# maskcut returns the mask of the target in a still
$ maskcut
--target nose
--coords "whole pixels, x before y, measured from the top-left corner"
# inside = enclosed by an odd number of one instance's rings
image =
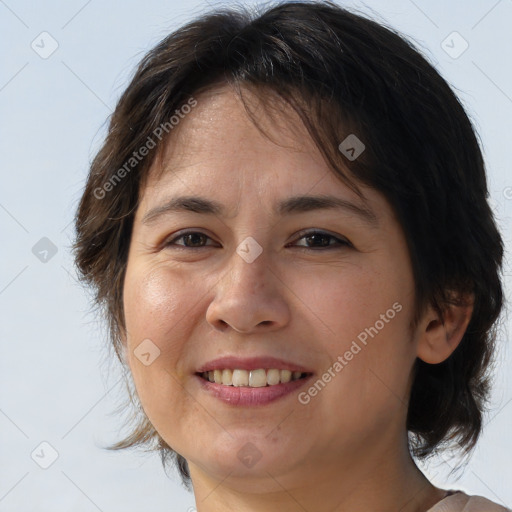
[[[227,262],[222,276],[216,284],[214,288],[215,295],[207,310],[206,317],[207,322],[218,330],[224,331],[230,328],[240,333],[271,331],[281,328],[289,322],[290,312],[286,296],[287,287],[280,276],[278,276],[276,270],[270,267],[268,259],[264,252],[250,263],[244,260],[236,251]]]

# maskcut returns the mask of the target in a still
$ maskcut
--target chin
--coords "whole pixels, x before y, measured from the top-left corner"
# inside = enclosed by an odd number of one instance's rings
[[[221,462],[218,457],[205,458],[204,454],[201,454],[201,459],[196,461],[195,465],[210,478],[218,483],[242,493],[253,494],[275,492],[281,492],[283,488],[282,484],[286,475],[291,473],[293,469],[293,464],[288,463],[284,465],[280,462],[261,459],[251,467],[245,467],[232,453]],[[194,478],[193,462],[190,459],[189,464],[192,478]]]
[[[263,434],[260,429],[258,434],[237,434],[232,437],[228,434],[221,439],[213,440],[210,446],[194,453],[190,460],[212,477],[220,481],[227,478],[226,482],[236,483],[236,487],[241,489],[247,483],[247,491],[255,492],[255,482],[260,481],[261,491],[269,492],[277,484],[276,491],[283,490],[272,477],[278,478],[290,473],[303,465],[300,461],[301,457],[297,452],[298,440],[288,439],[286,443],[281,439]]]

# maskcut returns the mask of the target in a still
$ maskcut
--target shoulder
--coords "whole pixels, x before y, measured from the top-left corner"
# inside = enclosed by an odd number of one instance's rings
[[[466,505],[462,510],[465,512],[510,512],[510,509],[507,508],[484,497],[475,495],[476,496],[469,496]]]
[[[457,491],[439,502],[426,512],[511,512],[511,510],[501,505],[481,496],[475,495],[469,495],[461,491]]]

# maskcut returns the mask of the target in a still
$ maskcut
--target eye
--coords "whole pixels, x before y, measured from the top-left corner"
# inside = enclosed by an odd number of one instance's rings
[[[334,249],[339,248],[345,246],[349,247],[353,247],[351,243],[347,239],[338,237],[323,231],[313,230],[306,233],[303,232],[302,235],[298,240],[305,240],[307,244],[312,244],[312,246],[298,246],[300,247],[304,247],[307,249]],[[330,244],[331,240],[335,240],[335,244]]]
[[[351,243],[346,239],[338,237],[323,231],[314,230],[307,232],[302,232],[302,236],[298,240],[305,240],[306,244],[312,245],[298,245],[298,247],[303,247],[307,249],[336,249],[344,246],[353,247]],[[199,231],[188,231],[182,233],[165,243],[165,247],[172,246],[176,246],[182,248],[187,248],[191,249],[207,247],[206,242],[212,239],[204,233]],[[182,239],[183,243],[176,243]],[[335,242],[333,245],[331,241]]]
[[[184,248],[188,248],[192,249],[206,247],[202,243],[209,239],[212,240],[209,236],[204,233],[197,231],[187,231],[172,239],[164,243],[166,247],[171,246],[176,246]],[[181,244],[175,243],[179,240],[183,240],[184,243]]]

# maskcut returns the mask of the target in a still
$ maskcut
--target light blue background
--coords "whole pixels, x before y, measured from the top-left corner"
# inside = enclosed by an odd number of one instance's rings
[[[108,362],[106,331],[90,311],[90,298],[77,282],[69,249],[73,236],[72,220],[89,165],[105,133],[105,122],[140,57],[161,38],[210,6],[227,4],[154,0],[136,1],[48,1],[0,0],[1,65],[0,70],[0,167],[0,229],[2,244],[0,295],[2,357],[0,363],[0,511],[156,511],[187,511],[194,503],[193,496],[165,476],[156,454],[107,452],[99,447],[118,439],[119,417],[109,414],[125,395],[118,370]],[[512,1],[376,1],[339,3],[356,7],[412,37],[456,90],[472,118],[481,137],[488,168],[492,203],[509,248],[512,195],[510,120],[512,116]],[[460,489],[512,505],[511,435],[512,411],[512,361],[509,347],[508,320],[504,315],[492,408],[478,448],[459,480],[446,474],[455,463],[445,455],[425,471],[440,486]],[[39,468],[29,454],[45,440],[58,450],[59,458],[47,469]],[[33,40],[45,30],[58,42],[58,50],[45,60],[30,47]],[[440,43],[455,30],[469,43],[469,48],[455,60],[444,51]],[[43,237],[48,237],[59,250],[46,264],[35,257],[31,248]],[[507,260],[507,298],[510,294],[511,271]]]

